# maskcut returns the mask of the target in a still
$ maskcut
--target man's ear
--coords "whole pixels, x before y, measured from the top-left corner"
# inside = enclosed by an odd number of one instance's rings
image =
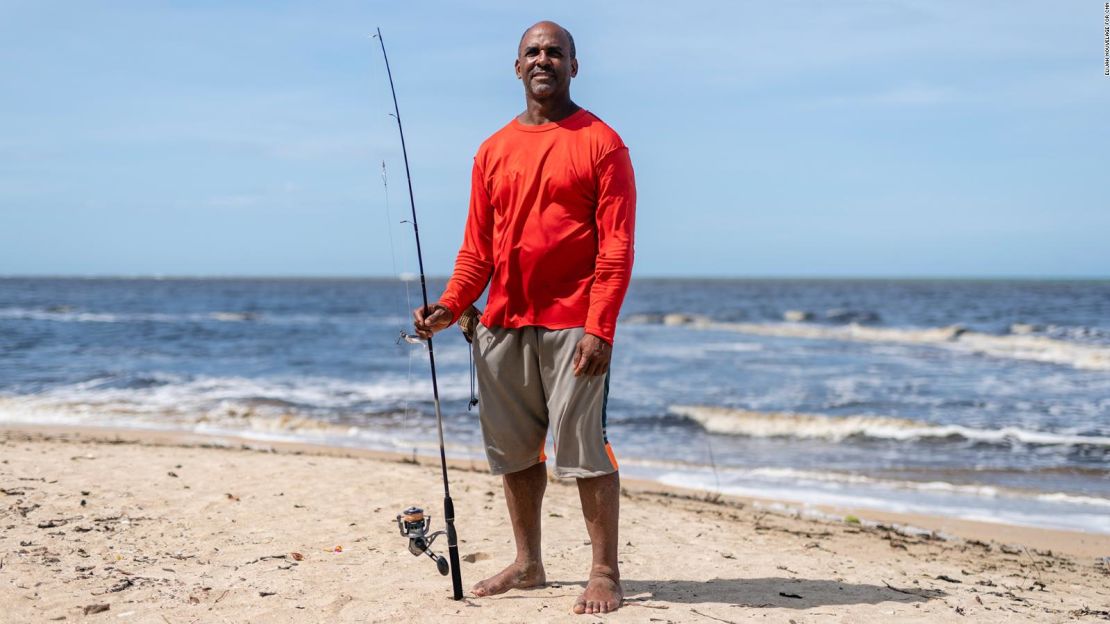
[[[514,68],[517,79],[521,79],[522,77],[520,66],[520,62],[519,58],[514,61]]]
[[[570,76],[575,78],[578,72],[578,62],[576,58],[571,60]]]

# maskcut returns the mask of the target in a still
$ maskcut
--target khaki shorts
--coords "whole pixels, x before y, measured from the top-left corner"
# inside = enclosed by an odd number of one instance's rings
[[[528,327],[516,329],[488,328],[478,323],[472,346],[479,389],[479,419],[492,474],[506,474],[523,470],[546,460],[544,448],[549,425],[552,429],[556,477],[592,478],[616,472],[618,467],[606,437],[606,409],[609,375],[574,377],[572,365],[576,345],[585,333],[583,328],[552,330],[540,327]]]

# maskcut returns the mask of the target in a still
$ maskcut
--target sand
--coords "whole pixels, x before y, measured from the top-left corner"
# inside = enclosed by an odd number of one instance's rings
[[[989,540],[991,525],[917,517],[914,525],[947,524],[954,537],[899,532],[889,526],[832,519],[810,518],[737,499],[712,500],[646,483],[626,483],[622,506],[621,561],[627,600],[620,612],[599,616],[570,614],[570,608],[582,588],[590,551],[573,482],[554,481],[548,490],[543,529],[549,586],[485,599],[450,600],[450,584],[427,558],[412,557],[395,527],[395,515],[410,504],[423,504],[441,529],[441,486],[437,465],[366,452],[127,431],[22,427],[0,429],[0,620],[7,622],[91,621],[152,622],[749,622],[1045,622],[1110,620],[1110,537],[994,526],[1001,541]],[[514,553],[499,480],[466,462],[453,466],[452,479],[466,586],[498,570]]]

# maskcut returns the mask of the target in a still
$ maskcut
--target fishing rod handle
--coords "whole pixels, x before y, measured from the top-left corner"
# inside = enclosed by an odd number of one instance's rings
[[[453,502],[449,494],[444,498],[444,511],[448,542],[448,551],[453,589],[453,596],[454,600],[462,600],[463,594],[460,560],[458,550],[458,540],[456,530],[454,524],[454,511]]]

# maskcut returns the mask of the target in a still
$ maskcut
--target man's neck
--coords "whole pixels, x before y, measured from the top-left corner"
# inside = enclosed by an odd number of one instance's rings
[[[561,121],[578,111],[581,108],[568,97],[557,101],[539,101],[526,99],[526,110],[517,117],[519,122],[526,125],[540,125],[546,123]]]

